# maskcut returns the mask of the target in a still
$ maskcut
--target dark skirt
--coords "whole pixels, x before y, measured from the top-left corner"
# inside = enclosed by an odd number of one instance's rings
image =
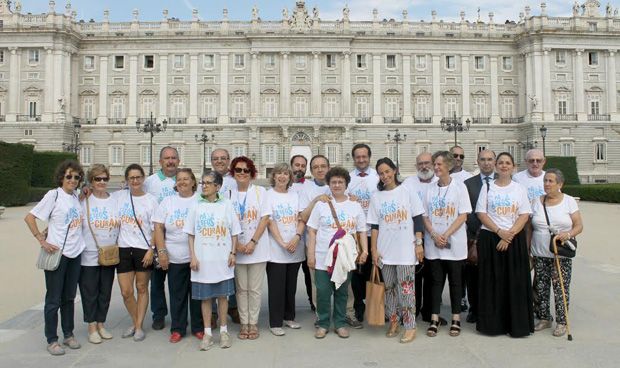
[[[534,332],[533,299],[529,262],[525,231],[521,231],[513,240],[512,244],[503,252],[497,251],[496,246],[501,239],[497,234],[482,229],[479,236],[478,247],[479,297],[477,331],[487,335],[497,335],[508,334],[513,337],[522,337]]]

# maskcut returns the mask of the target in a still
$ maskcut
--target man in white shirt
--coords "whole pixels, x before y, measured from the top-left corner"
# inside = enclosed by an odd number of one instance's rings
[[[463,182],[467,179],[473,176],[472,174],[468,172],[463,169],[463,163],[465,158],[464,149],[458,145],[453,147],[449,150],[453,155],[455,160],[455,164],[453,169],[451,170],[450,175],[453,178],[461,182]]]
[[[164,198],[177,194],[174,189],[176,182],[176,176],[180,160],[177,149],[170,146],[166,146],[161,149],[159,157],[159,162],[161,169],[147,178],[144,183],[144,188],[145,192],[152,194],[160,204]],[[165,283],[167,272],[166,270],[154,268],[151,274],[151,288],[150,292],[152,317],[153,321],[152,326],[153,330],[160,330],[164,328],[165,324],[165,318],[168,313],[167,303],[165,293]],[[161,261],[167,261],[167,253],[162,253],[158,255]]]
[[[377,186],[379,178],[375,169],[370,167],[371,151],[370,147],[365,144],[361,143],[356,145],[352,148],[351,155],[354,161],[355,169],[350,172],[351,181],[348,187],[348,193],[356,198],[356,200],[361,206],[365,215],[367,215],[371,196],[378,190]],[[347,308],[346,322],[353,328],[362,328],[362,324],[365,308],[365,291],[366,283],[370,278],[372,263],[372,255],[369,256],[363,265],[358,265],[357,271],[353,271],[350,286],[350,293]],[[368,234],[368,244],[370,244],[370,231]]]
[[[546,162],[543,152],[539,149],[531,149],[526,154],[525,161],[527,166],[526,170],[521,171],[514,175],[512,180],[524,186],[527,191],[528,198],[531,204],[544,193],[544,189],[543,180],[545,172],[543,168]]]
[[[218,172],[223,178],[223,183],[220,189],[219,194],[228,196],[232,190],[237,188],[236,182],[229,172],[230,158],[229,152],[225,149],[219,148],[212,151],[211,156],[211,165],[214,171]]]

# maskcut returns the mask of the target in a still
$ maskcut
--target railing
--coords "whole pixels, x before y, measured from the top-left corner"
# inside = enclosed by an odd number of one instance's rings
[[[554,117],[556,121],[572,121],[577,120],[577,115],[575,114],[555,114]]]
[[[187,124],[187,118],[173,117],[174,118],[169,118],[168,121],[169,124],[178,125],[183,124]]]
[[[5,122],[5,115],[0,115],[0,122]]]
[[[371,123],[371,118],[369,117],[356,117],[355,119],[355,123],[357,123],[364,124]]]
[[[472,123],[475,124],[490,124],[490,118],[488,117],[473,117],[472,119]]]
[[[231,120],[232,123],[243,124],[245,124],[247,121],[245,117],[232,117]]]
[[[610,115],[608,114],[588,114],[587,119],[589,121],[610,121]]]
[[[389,124],[398,124],[402,123],[402,118],[400,117],[384,117],[384,123]]]
[[[208,117],[206,118],[200,118],[200,124],[217,124],[218,117]]]
[[[109,118],[109,124],[122,125],[126,124],[126,118]],[[139,121],[143,121],[143,119],[138,119]]]
[[[17,115],[16,118],[17,121],[36,122],[40,122],[41,120],[41,115]]]
[[[77,119],[78,123],[82,125],[92,125],[96,124],[96,119],[94,118],[81,118]]]
[[[516,124],[525,122],[523,117],[502,117],[501,120],[501,124]]]
[[[428,117],[415,117],[414,120],[414,124],[428,124],[432,123],[432,118]]]

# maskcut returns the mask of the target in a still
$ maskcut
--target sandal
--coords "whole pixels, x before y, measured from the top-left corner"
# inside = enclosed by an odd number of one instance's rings
[[[253,324],[252,324],[250,325],[249,326],[248,339],[250,340],[254,340],[258,338],[260,336],[257,325]]]
[[[450,336],[451,336],[455,337],[460,335],[461,329],[461,325],[460,320],[452,320],[451,325],[449,332]]]
[[[431,320],[430,325],[427,330],[427,336],[431,337],[435,337],[437,335],[440,323],[439,320]]]
[[[244,324],[242,324],[240,330],[238,334],[238,338],[241,340],[244,340],[248,339],[249,328],[248,325]]]

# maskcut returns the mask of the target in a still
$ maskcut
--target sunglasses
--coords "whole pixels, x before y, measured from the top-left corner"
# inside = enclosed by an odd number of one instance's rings
[[[528,163],[542,163],[543,161],[543,159],[530,159],[529,158]]]
[[[248,168],[242,168],[236,167],[234,170],[234,172],[238,174],[243,173],[249,174],[252,171]]]
[[[465,155],[463,154],[453,154],[453,157],[456,158],[464,159],[465,157]]]
[[[92,181],[97,182],[107,182],[105,183],[109,182],[110,178],[108,177],[96,177],[92,179],[94,180]]]
[[[66,175],[63,177],[67,180],[71,180],[72,179],[78,181],[82,180],[81,179],[81,176],[77,175]]]

